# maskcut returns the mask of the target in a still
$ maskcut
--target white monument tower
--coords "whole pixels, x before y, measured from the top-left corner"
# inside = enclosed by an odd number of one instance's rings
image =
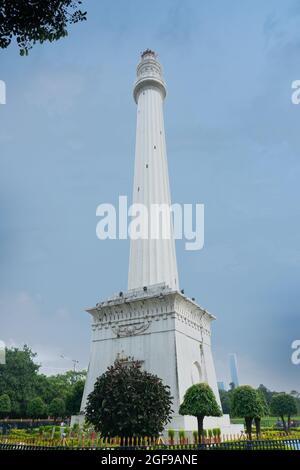
[[[195,383],[205,381],[211,386],[219,403],[220,402],[211,347],[211,323],[215,317],[179,291],[175,246],[170,216],[168,212],[163,216],[163,225],[170,230],[170,236],[166,239],[161,236],[155,239],[148,237],[131,240],[128,283],[128,291],[120,293],[86,310],[92,315],[92,341],[88,374],[81,407],[83,413],[88,394],[92,391],[96,380],[115,360],[118,356],[131,357],[142,362],[145,369],[155,374],[171,387],[174,413],[170,428],[192,430],[197,429],[196,418],[178,415],[179,406],[188,387]],[[163,113],[163,102],[166,95],[166,90],[161,67],[154,52],[147,49],[141,56],[141,60],[137,68],[137,77],[134,88],[134,98],[137,105],[137,118],[135,164],[133,202],[145,205],[150,213],[152,205],[161,204],[170,207],[171,202],[168,173]],[[221,418],[206,418],[204,425],[208,427],[221,427],[228,433],[230,421],[226,415]],[[158,229],[158,221],[151,220],[151,228]]]
[[[161,66],[157,60],[154,52],[147,50],[141,55],[141,61],[137,68],[137,78],[134,88],[134,98],[137,105],[137,117],[135,163],[134,187],[133,192],[133,203],[146,205],[149,215],[155,204],[164,205],[170,208],[171,204],[166,149],[163,113],[163,102],[166,95],[166,89],[162,74]],[[173,290],[179,290],[174,238],[171,232],[168,239],[149,237],[145,239],[131,240],[128,285],[128,290],[164,283]],[[151,221],[151,229],[156,230],[159,236],[159,220],[155,221],[153,217]],[[166,220],[167,213],[162,223],[171,230],[171,219]]]

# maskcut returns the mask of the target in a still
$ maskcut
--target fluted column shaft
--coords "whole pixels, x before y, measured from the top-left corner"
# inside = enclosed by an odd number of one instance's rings
[[[161,73],[160,64],[150,55],[147,65],[147,56],[138,68],[142,69],[142,73],[138,74],[135,90],[135,98],[137,102],[137,116],[136,139],[134,184],[133,193],[133,203],[142,204],[146,207],[149,216],[148,239],[131,240],[129,268],[128,288],[132,289],[159,283],[164,283],[174,289],[179,290],[174,237],[173,236],[172,222],[167,212],[161,211],[160,225],[155,232],[159,238],[153,239],[151,231],[159,222],[158,218],[151,218],[151,208],[156,204],[170,207],[171,203],[168,172],[163,112],[163,101],[165,94],[165,87]],[[170,225],[170,236],[164,239],[162,224]]]

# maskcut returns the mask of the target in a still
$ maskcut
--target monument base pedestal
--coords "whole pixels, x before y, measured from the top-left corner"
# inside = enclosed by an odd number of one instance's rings
[[[241,424],[231,424],[229,415],[224,415],[221,417],[204,417],[204,429],[207,430],[216,428],[220,428],[221,432],[221,439],[226,440],[229,438],[237,438],[241,436],[244,432],[244,426]],[[172,427],[178,437],[179,430],[183,430],[186,432],[186,436],[189,440],[189,442],[193,442],[193,431],[197,430],[197,422],[195,417],[189,416],[182,416],[178,415],[173,417],[172,423],[174,423],[176,427]],[[74,424],[78,424],[81,428],[85,421],[85,417],[83,413],[78,415],[72,415],[70,424],[71,428]],[[168,439],[168,429],[172,429],[169,424],[163,433],[164,439]]]
[[[101,375],[113,364],[116,359],[121,357],[129,361],[133,359],[141,362],[142,368],[162,379],[163,383],[170,387],[173,400],[173,406],[174,414],[166,429],[183,430],[192,432],[197,429],[197,419],[191,416],[181,416],[178,411],[186,391],[191,385],[202,382],[207,383],[214,392],[217,402],[221,406],[211,348],[211,323],[215,317],[195,302],[176,290],[172,290],[164,284],[159,284],[142,289],[138,289],[120,293],[106,300],[87,310],[92,315],[92,342],[89,367],[81,407],[82,418],[76,418],[77,423],[83,422],[83,414],[87,401],[88,396],[92,391],[97,378]],[[206,429],[221,428],[222,434],[239,434],[244,428],[240,425],[231,425],[228,414],[220,418],[206,417],[203,424]]]
[[[77,415],[72,415],[71,418],[70,425],[71,427],[76,424],[80,427],[82,427],[85,421],[85,417],[84,414],[79,414]]]

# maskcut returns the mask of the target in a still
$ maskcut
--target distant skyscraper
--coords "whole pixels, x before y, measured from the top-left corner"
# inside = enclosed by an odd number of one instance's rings
[[[225,392],[225,387],[224,382],[220,381],[217,382],[218,386],[219,391],[220,390],[224,390]]]
[[[231,383],[233,383],[235,387],[238,387],[239,385],[238,373],[237,362],[237,357],[235,353],[231,353],[229,356],[229,363],[230,369]]]

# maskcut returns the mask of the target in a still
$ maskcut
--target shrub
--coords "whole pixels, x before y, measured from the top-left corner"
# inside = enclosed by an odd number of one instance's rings
[[[197,383],[199,384],[192,385],[185,393],[183,402],[180,406],[179,413],[182,415],[188,415],[195,416],[197,419],[199,441],[203,435],[203,422],[205,416],[221,416],[222,414],[221,410],[217,402],[213,392],[211,388],[208,384],[204,383]]]
[[[186,435],[185,430],[181,429],[178,434],[179,434],[179,440],[182,441],[184,440]]]
[[[108,370],[97,379],[93,391],[89,394],[85,411],[87,422],[93,425],[96,431],[100,431],[104,437],[118,436],[125,438],[133,436],[144,436],[157,437],[170,420],[172,399],[169,386],[163,384],[162,380],[156,376],[141,369],[140,361],[124,360],[118,359]]]

